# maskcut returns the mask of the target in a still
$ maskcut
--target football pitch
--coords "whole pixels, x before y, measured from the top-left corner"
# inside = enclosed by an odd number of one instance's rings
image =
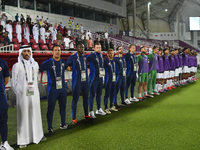
[[[50,137],[47,137],[47,140],[38,144],[31,144],[23,149],[32,150],[73,150],[78,149],[82,150],[121,149],[131,150],[136,149],[144,150],[148,149],[169,150],[199,150],[200,148],[200,87],[200,80],[177,88],[150,99],[136,103],[132,103],[130,107],[122,107],[122,109],[117,112],[112,112],[112,114],[104,116],[95,115],[98,117],[93,121],[88,121],[83,119],[84,111],[83,113],[82,96],[80,96],[77,108],[77,118],[79,125],[70,130],[59,130],[60,120],[58,102],[55,107],[53,122],[54,136]],[[8,113],[8,142],[17,150],[17,131],[16,108],[9,108]],[[44,133],[47,133],[47,121],[46,117],[47,107],[47,101],[42,101],[41,104],[42,117]],[[66,119],[67,123],[72,124],[71,106],[72,96],[67,96],[67,110]],[[102,101],[102,107],[104,110],[103,100],[105,92],[103,88]],[[137,92],[138,82],[135,88],[135,96],[138,97]],[[118,93],[118,103],[119,105],[121,100]],[[96,111],[96,101],[94,104],[94,111]],[[199,72],[198,77],[199,79]]]

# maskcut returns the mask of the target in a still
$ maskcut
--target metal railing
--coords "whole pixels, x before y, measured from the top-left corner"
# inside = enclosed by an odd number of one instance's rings
[[[14,48],[13,44],[12,44],[5,46],[1,46],[0,49],[0,53],[14,53]]]

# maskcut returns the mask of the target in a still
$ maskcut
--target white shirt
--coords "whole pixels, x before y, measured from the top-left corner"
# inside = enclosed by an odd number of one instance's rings
[[[71,36],[71,30],[68,30],[68,36]]]
[[[108,33],[104,33],[105,39],[108,39]]]
[[[71,40],[70,39],[65,37],[63,41],[65,42],[65,47],[69,48],[67,47],[69,47],[69,43]]]
[[[70,45],[70,49],[75,47],[74,46],[73,40],[70,40],[71,43],[70,43],[69,47]],[[73,42],[71,42],[71,41],[72,41]]]

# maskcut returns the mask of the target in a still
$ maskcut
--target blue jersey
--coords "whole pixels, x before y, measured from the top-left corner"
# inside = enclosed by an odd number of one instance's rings
[[[72,84],[73,86],[77,84],[78,82],[78,84],[83,83],[88,83],[88,74],[87,63],[87,59],[85,55],[79,56],[78,56],[77,52],[76,54],[70,56],[66,62],[66,67],[71,66],[72,66],[73,70],[72,75]],[[81,81],[81,75],[82,71],[86,73],[86,81]]]
[[[123,68],[127,67],[125,65],[125,61],[124,57],[115,57],[114,59],[116,63],[116,74],[119,75],[123,76]]]
[[[3,61],[5,60],[0,59],[0,79],[1,77],[0,84],[0,91],[1,95],[4,95],[6,97],[4,93],[5,88],[4,83],[4,78],[10,77],[9,76],[9,71],[7,62]],[[0,108],[4,108],[4,109],[8,107],[8,103],[6,99],[7,98],[3,98],[1,99],[0,100]]]
[[[134,70],[134,63],[136,66],[137,63],[136,56],[135,52],[134,54],[132,54],[129,52],[125,54],[124,57],[126,61],[127,66],[127,70],[126,74],[135,73],[136,73],[137,70]]]
[[[59,61],[56,61],[52,58],[51,58],[47,60],[42,63],[39,68],[40,72],[47,71],[48,80],[47,87],[47,92],[48,94],[51,88],[56,89],[56,77],[61,77],[61,66],[62,68],[62,87],[64,88],[68,87],[67,86],[65,82],[64,72],[66,68],[65,61],[64,59],[60,59]],[[57,75],[55,75],[53,67],[54,69],[55,67],[56,74]]]
[[[89,81],[91,82],[95,80],[98,80],[99,78],[99,68],[104,68],[104,64],[102,63],[104,63],[103,59],[103,55],[100,53],[95,53],[97,52],[93,53],[87,56],[87,61],[89,62],[90,70]],[[101,76],[102,80],[103,80],[103,79]]]
[[[105,83],[110,82],[114,82],[112,81],[113,79],[113,73],[116,73],[116,67],[115,63],[116,65],[115,60],[109,60],[107,57],[104,61],[104,64],[105,68],[104,66],[105,70]]]

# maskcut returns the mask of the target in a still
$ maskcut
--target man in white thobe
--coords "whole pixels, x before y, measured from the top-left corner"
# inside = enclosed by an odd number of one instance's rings
[[[81,33],[85,32],[83,31],[83,27],[81,23],[80,29]]]
[[[91,34],[89,29],[88,32],[86,34],[86,38],[88,41],[90,36],[91,38]]]
[[[69,38],[71,35],[71,31],[72,30],[68,29],[68,34]]]
[[[108,35],[109,35],[107,32],[107,30],[104,34],[105,39],[108,39]]]
[[[5,32],[6,25],[4,21],[3,22],[2,18],[0,18],[1,25],[3,26],[3,32]]]
[[[12,26],[12,22],[11,21],[7,24],[6,25],[6,31],[10,32],[9,33],[8,36],[11,42],[12,40],[12,34],[13,30]]]
[[[28,24],[26,24],[24,28],[24,38],[27,39],[27,42],[30,43],[30,32]]]
[[[54,27],[52,34],[52,43],[53,45],[53,41],[56,40],[57,40],[56,35],[57,35],[57,31]]]
[[[22,35],[21,37],[22,32],[20,22],[18,22],[16,26],[16,32],[18,41],[21,43],[22,39]]]
[[[18,62],[13,65],[12,72],[11,85],[16,95],[17,115],[17,144],[21,148],[25,148],[28,144],[32,143],[36,143],[37,144],[41,141],[47,140],[45,136],[44,138],[41,115],[40,104],[40,99],[38,87],[38,80],[37,82],[38,75],[38,71],[39,67],[37,62],[33,59],[32,55],[32,51],[31,47],[27,46],[22,46],[19,51]]]
[[[40,29],[40,37],[44,42],[45,43],[46,43],[46,39],[45,38],[46,32],[43,24],[42,27]]]
[[[38,29],[38,25],[36,23],[33,28],[33,37],[35,40],[37,44],[38,42],[38,38],[39,34]]]

